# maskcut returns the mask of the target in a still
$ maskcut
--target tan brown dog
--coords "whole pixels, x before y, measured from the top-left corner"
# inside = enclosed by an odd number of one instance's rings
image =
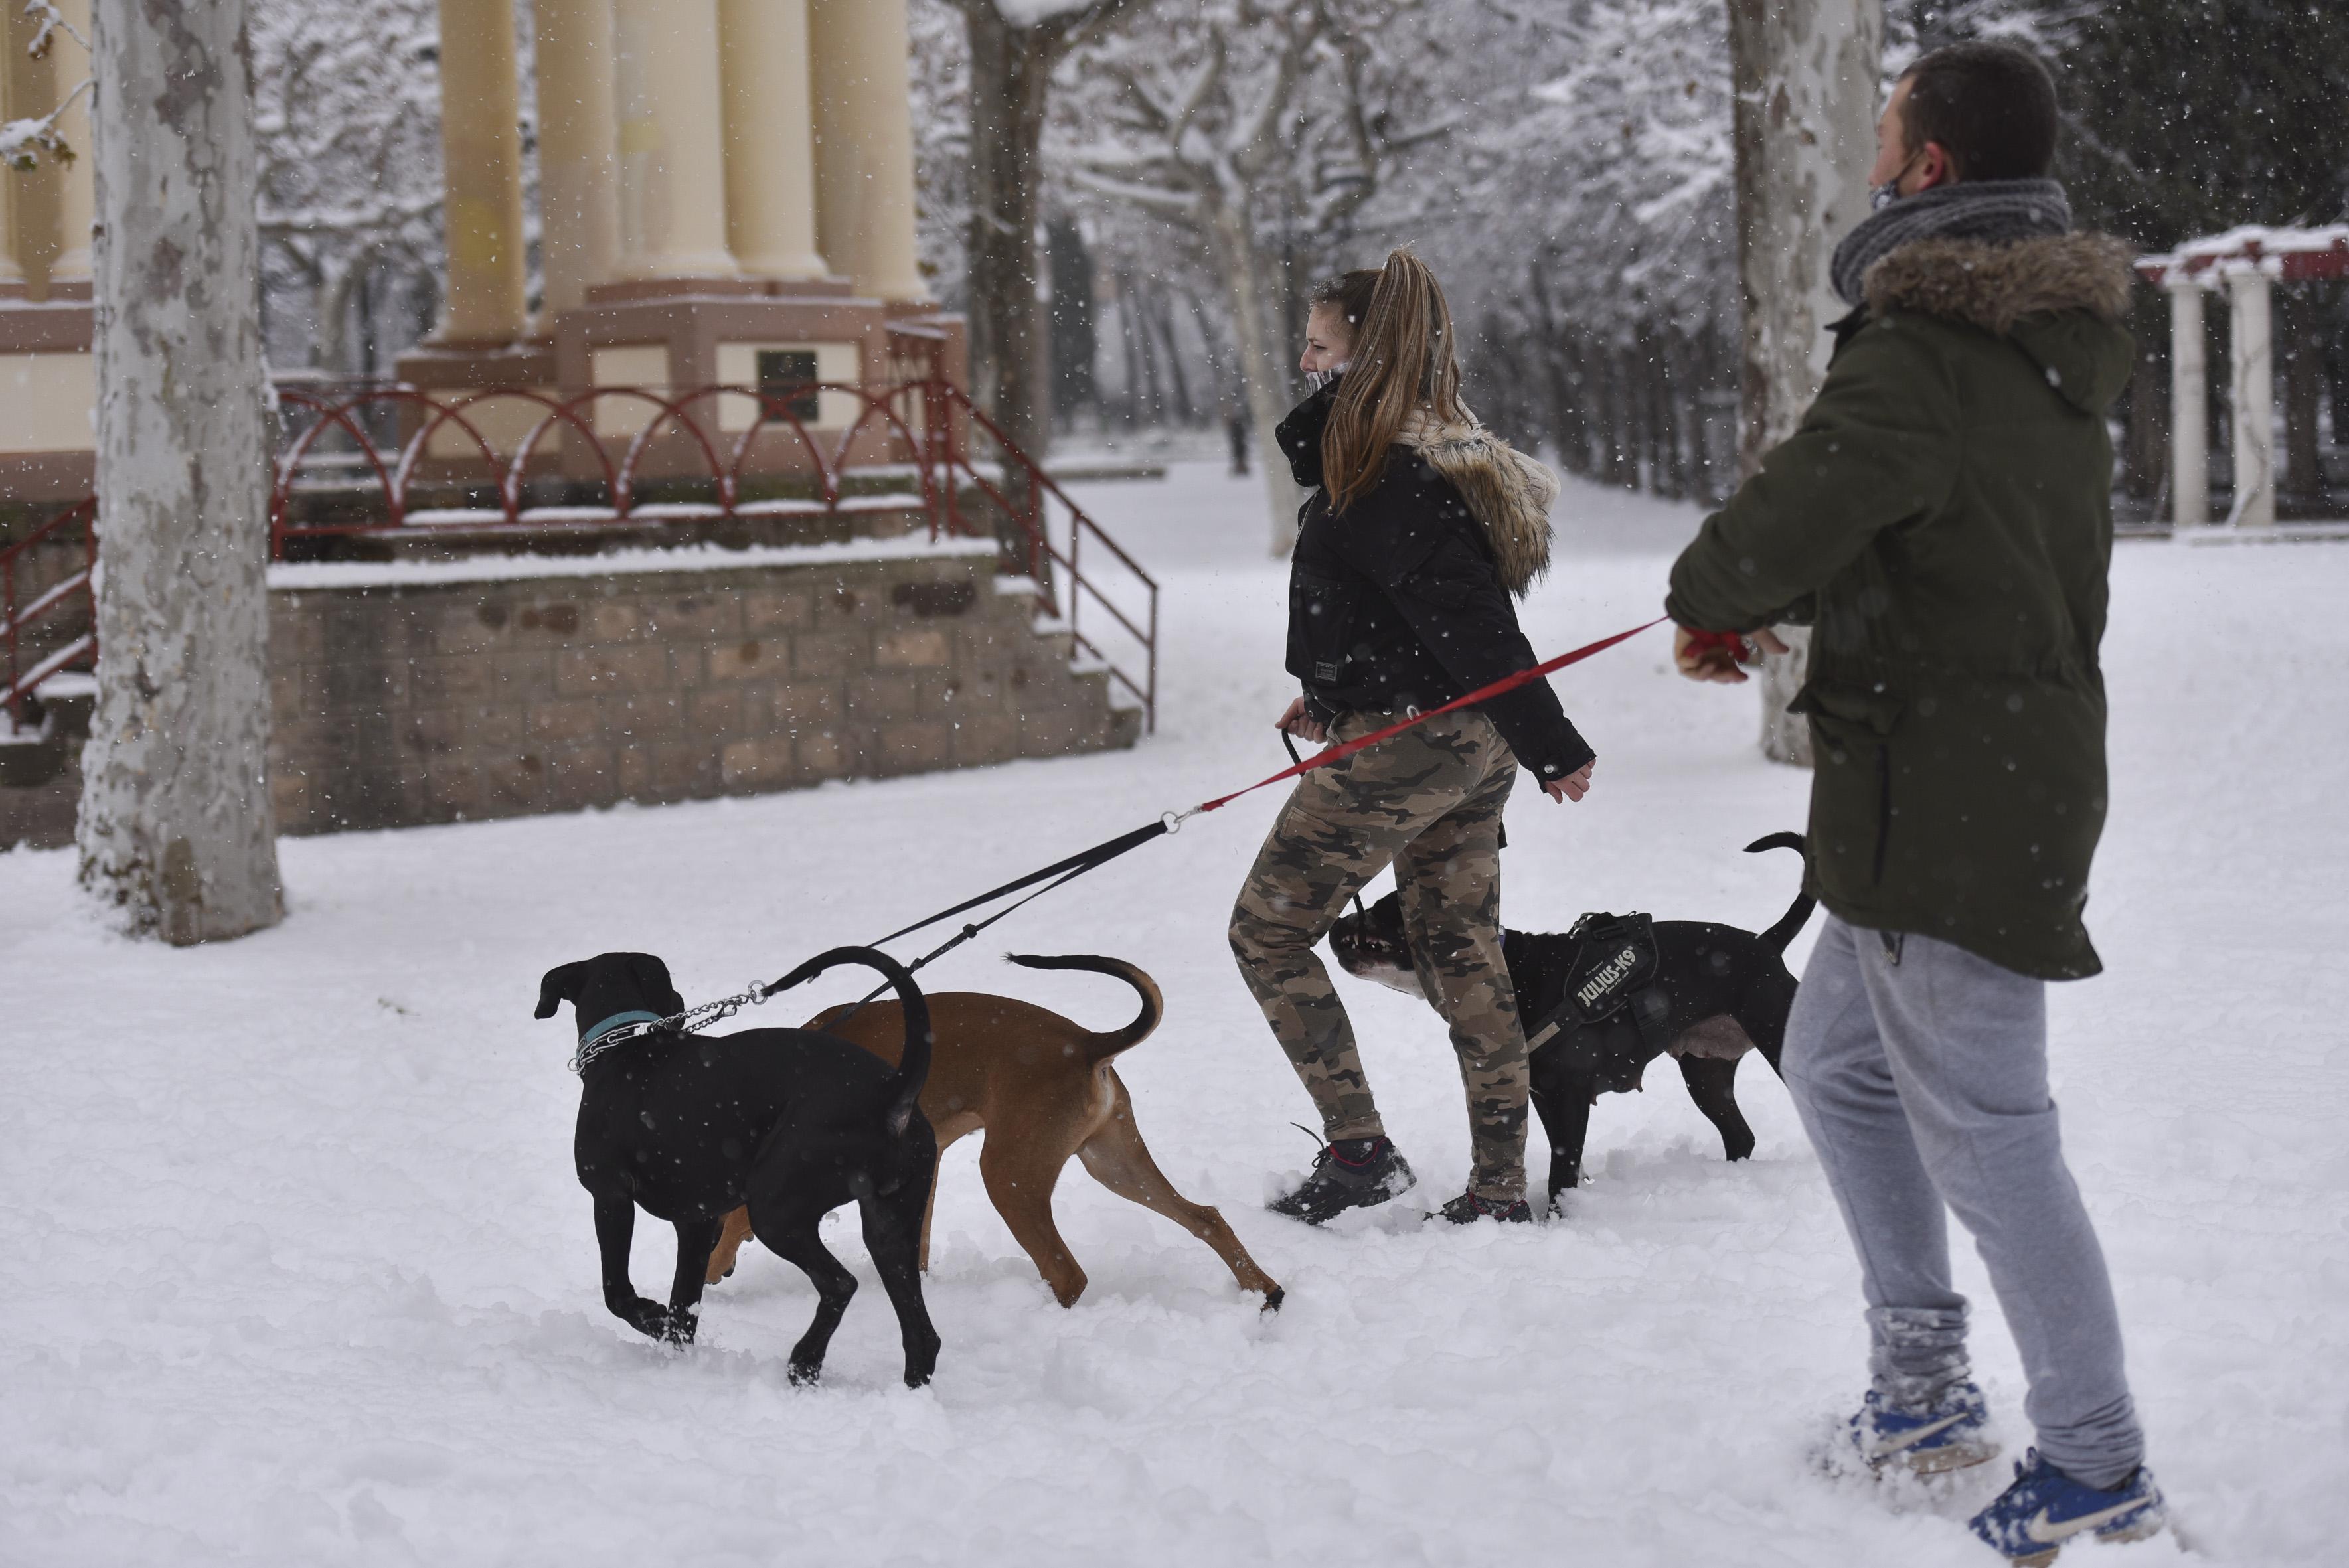
[[[1086,970],[1123,978],[1141,994],[1143,1009],[1133,1023],[1116,1033],[1095,1034],[1056,1014],[1023,1001],[976,993],[932,994],[926,997],[936,1042],[918,1103],[936,1131],[940,1154],[970,1131],[987,1131],[978,1164],[991,1201],[1063,1307],[1074,1305],[1088,1283],[1055,1226],[1050,1201],[1062,1167],[1073,1154],[1111,1191],[1173,1221],[1214,1248],[1244,1289],[1263,1293],[1266,1311],[1279,1306],[1284,1292],[1254,1262],[1216,1210],[1185,1200],[1156,1166],[1135,1125],[1130,1099],[1111,1060],[1151,1034],[1162,1016],[1163,999],[1153,979],[1136,966],[1112,958],[1081,955],[1045,957],[1013,954],[1008,961],[1031,968]],[[806,1026],[849,1041],[895,1064],[905,1032],[896,1001],[827,1009]],[[738,1249],[751,1233],[745,1210],[730,1213],[707,1275],[713,1284],[732,1271]],[[926,1212],[918,1257],[927,1269],[931,1216]]]

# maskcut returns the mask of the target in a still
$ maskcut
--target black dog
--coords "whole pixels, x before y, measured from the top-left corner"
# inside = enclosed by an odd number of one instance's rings
[[[1663,922],[1653,923],[1653,976],[1610,1017],[1587,1022],[1568,994],[1569,976],[1581,989],[1616,947],[1611,916],[1587,916],[1567,935],[1504,931],[1504,951],[1528,1037],[1532,1099],[1551,1142],[1549,1199],[1578,1185],[1590,1109],[1599,1093],[1638,1089],[1649,1061],[1667,1051],[1676,1058],[1694,1104],[1720,1131],[1729,1161],[1749,1157],[1755,1141],[1734,1100],[1733,1083],[1739,1057],[1757,1047],[1775,1073],[1797,982],[1784,964],[1783,952],[1808,918],[1816,902],[1805,892],[1773,927],[1758,934],[1713,923]],[[1391,892],[1367,909],[1338,920],[1330,934],[1330,948],[1347,972],[1416,996],[1425,995],[1413,967],[1397,894]],[[1747,852],[1806,846],[1801,835],[1779,832],[1748,846]]]
[[[727,1213],[747,1202],[754,1235],[807,1274],[821,1298],[812,1323],[791,1353],[792,1381],[813,1381],[857,1282],[818,1239],[822,1216],[854,1198],[860,1207],[864,1236],[900,1322],[909,1387],[930,1380],[940,1346],[919,1292],[917,1250],[937,1154],[934,1132],[916,1103],[930,1062],[933,1037],[926,1001],[907,972],[884,953],[844,946],[808,961],[770,990],[785,990],[843,961],[866,964],[885,975],[902,1001],[905,1039],[898,1068],[850,1043],[811,1030],[770,1027],[721,1037],[657,1031],[593,1056],[585,1063],[574,1152],[579,1180],[593,1196],[606,1305],[642,1334],[681,1345],[693,1340],[708,1262]],[[554,969],[543,977],[535,1016],[553,1017],[561,1000],[573,1002],[584,1051],[610,1026],[684,1012],[662,960],[645,954],[608,954]],[[671,1298],[667,1307],[635,1294],[628,1266],[636,1206],[674,1224],[678,1241]]]

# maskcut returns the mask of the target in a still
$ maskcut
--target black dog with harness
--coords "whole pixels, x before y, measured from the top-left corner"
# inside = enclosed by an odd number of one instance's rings
[[[1783,953],[1816,907],[1805,892],[1775,925],[1760,934],[1713,923],[1653,921],[1646,914],[1587,913],[1564,935],[1504,930],[1504,951],[1526,1031],[1533,1102],[1551,1143],[1549,1199],[1578,1184],[1590,1109],[1599,1093],[1638,1090],[1648,1065],[1661,1054],[1675,1057],[1693,1102],[1721,1133],[1728,1160],[1749,1157],[1755,1139],[1736,1106],[1733,1087],[1738,1060],[1757,1048],[1775,1072],[1796,985]],[[1347,972],[1423,997],[1396,895],[1391,893],[1363,911],[1340,918],[1330,933],[1331,950]],[[1778,832],[1747,846],[1747,852],[1806,846],[1802,835]]]

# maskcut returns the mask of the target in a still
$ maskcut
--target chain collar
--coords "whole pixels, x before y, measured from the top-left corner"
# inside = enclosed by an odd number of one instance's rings
[[[742,993],[666,1016],[641,1010],[626,1011],[602,1020],[583,1035],[568,1066],[574,1074],[582,1074],[597,1057],[616,1047],[657,1033],[689,1034],[724,1020],[745,1006],[763,1003],[771,994],[769,988],[755,981]]]

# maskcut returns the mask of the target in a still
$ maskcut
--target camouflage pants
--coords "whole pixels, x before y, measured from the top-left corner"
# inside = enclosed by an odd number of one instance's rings
[[[1498,830],[1518,764],[1489,719],[1469,709],[1424,723],[1342,761],[1303,775],[1261,850],[1236,906],[1228,934],[1244,976],[1319,1113],[1329,1140],[1378,1137],[1384,1130],[1362,1069],[1350,1024],[1315,948],[1352,893],[1392,861],[1421,986],[1448,1025],[1467,1094],[1473,1153],[1470,1187],[1484,1197],[1506,1201],[1522,1196],[1528,1080],[1525,1040],[1502,949],[1498,913]],[[1382,716],[1348,714],[1332,727],[1331,740],[1353,738],[1392,721]]]

